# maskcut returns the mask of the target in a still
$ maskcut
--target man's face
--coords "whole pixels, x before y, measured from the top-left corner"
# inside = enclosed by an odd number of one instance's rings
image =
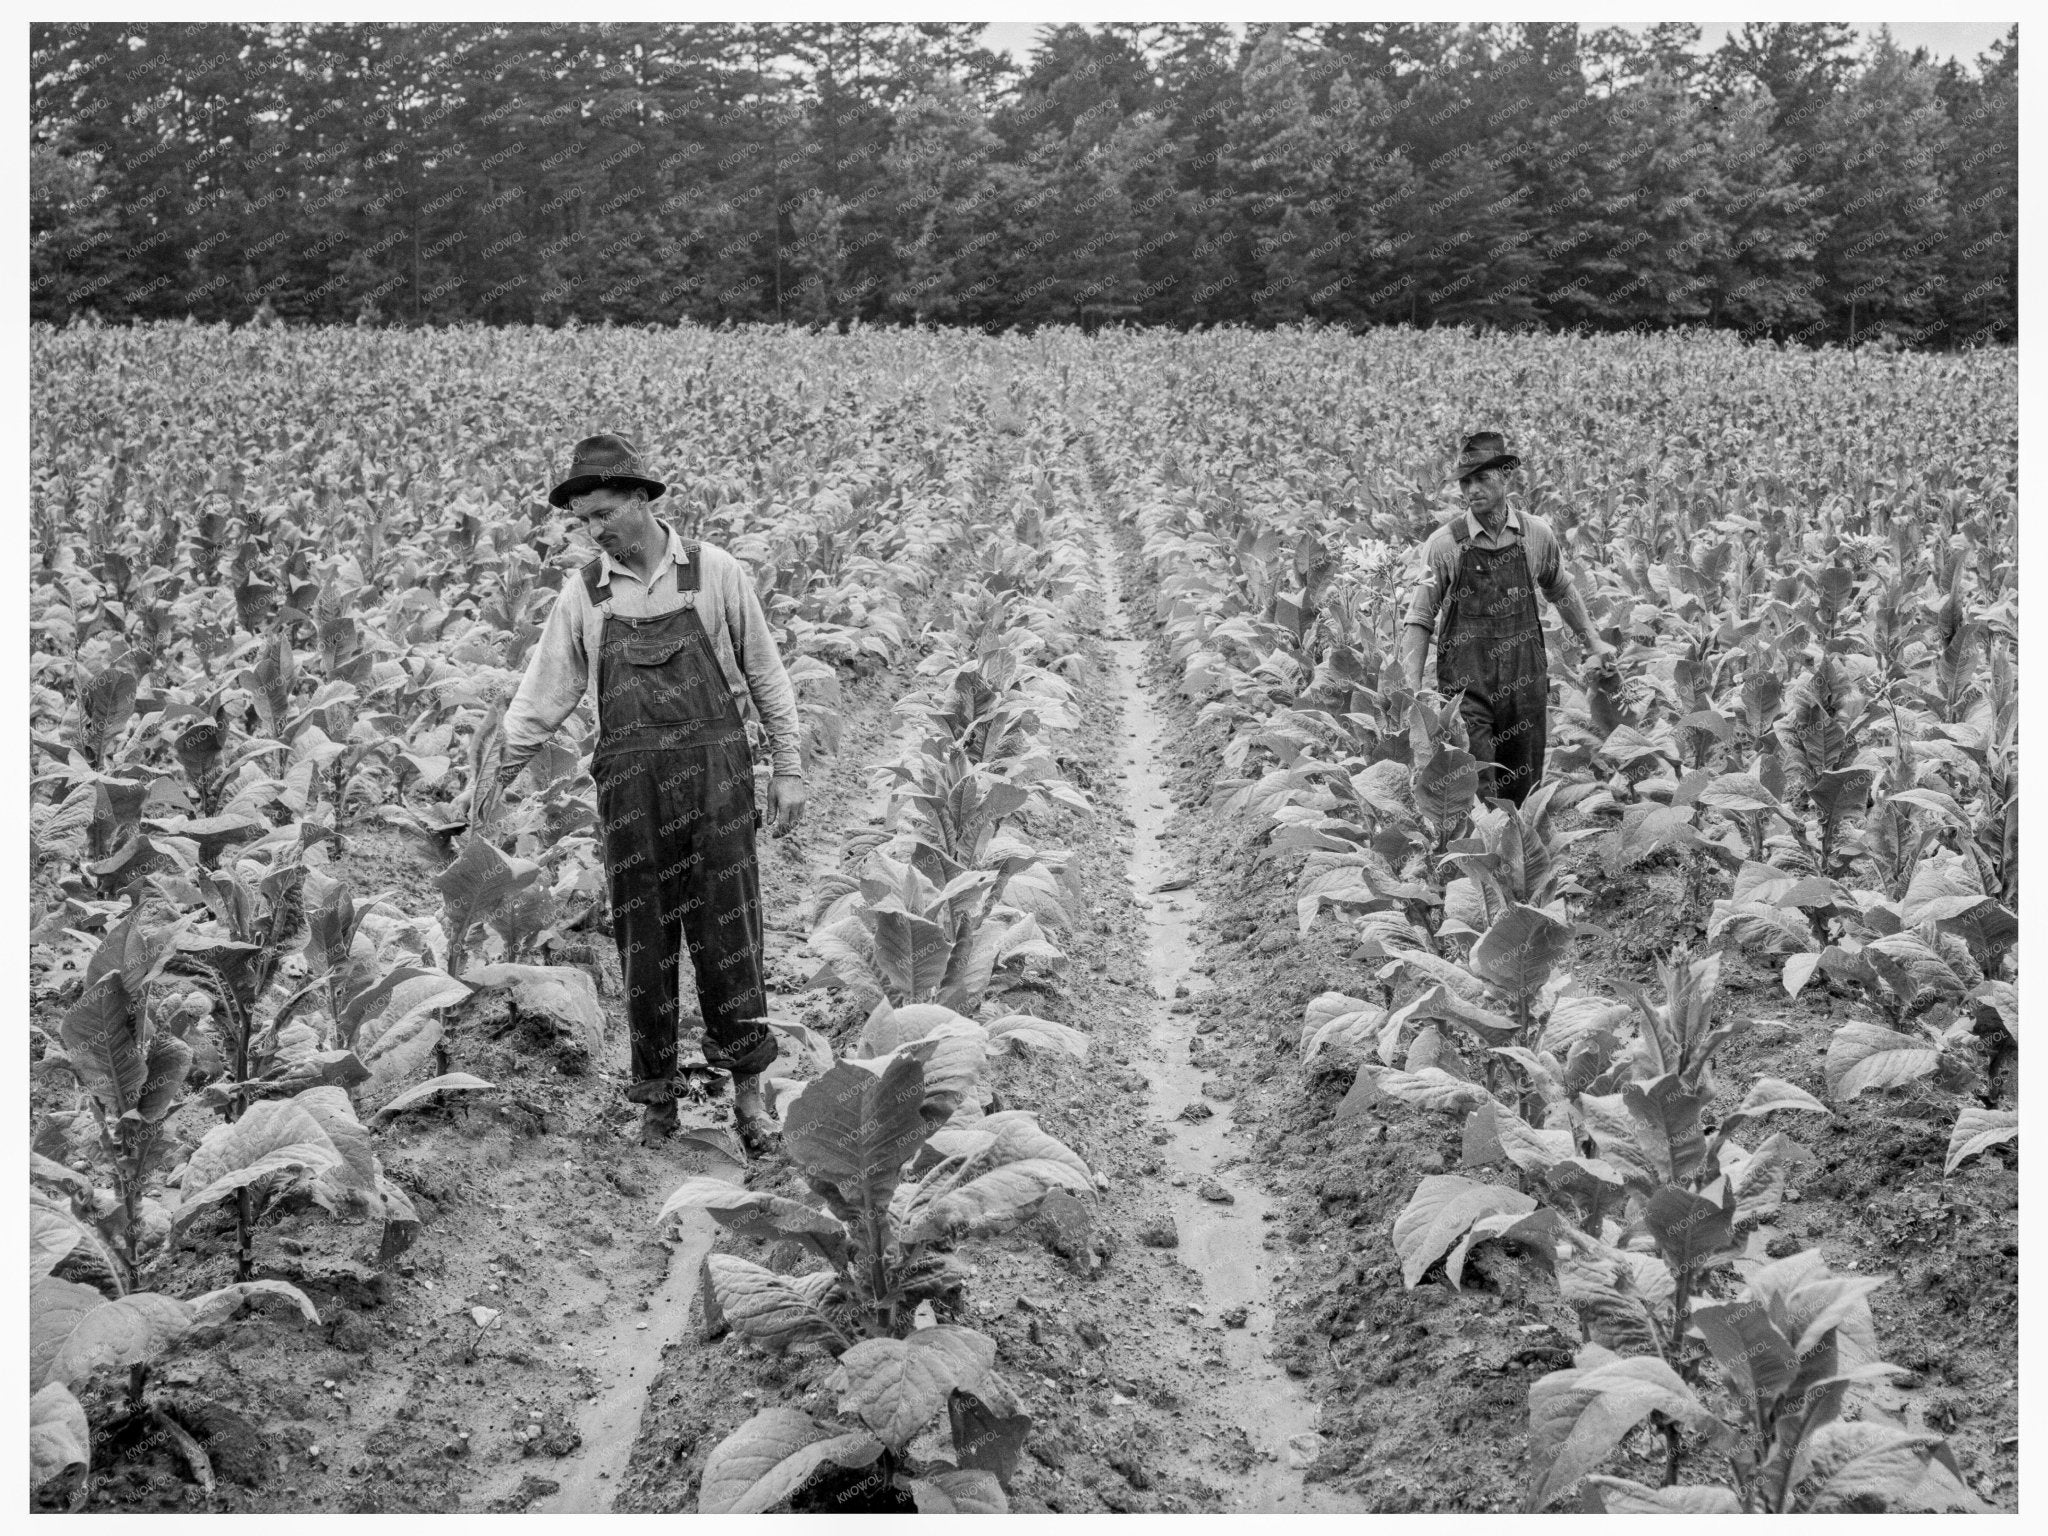
[[[1466,477],[1460,483],[1461,497],[1466,508],[1480,523],[1490,529],[1496,527],[1505,514],[1508,474],[1505,468],[1492,467]]]
[[[653,549],[657,531],[644,491],[605,486],[570,497],[567,510],[592,540],[616,565],[631,562]]]

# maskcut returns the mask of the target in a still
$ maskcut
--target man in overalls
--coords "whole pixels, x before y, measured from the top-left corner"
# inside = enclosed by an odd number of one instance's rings
[[[599,735],[592,759],[613,926],[626,990],[634,1080],[627,1097],[643,1105],[642,1139],[652,1145],[678,1129],[677,1097],[695,1090],[678,1067],[680,1004],[678,932],[687,940],[702,1014],[704,1060],[733,1074],[735,1126],[750,1153],[766,1151],[775,1137],[758,1076],[777,1054],[766,1015],[752,755],[739,701],[750,696],[773,745],[768,811],[776,837],[796,826],[804,801],[795,696],[747,571],[732,555],[710,544],[687,542],[649,506],[665,490],[625,438],[603,433],[580,441],[548,501],[581,522],[600,552],[562,587],[506,716],[502,783],[508,785],[594,684]]]
[[[1437,643],[1437,678],[1443,697],[1456,698],[1482,775],[1481,794],[1520,805],[1542,776],[1547,730],[1548,677],[1544,635],[1534,594],[1539,587],[1584,647],[1589,665],[1610,668],[1615,650],[1595,633],[1577,588],[1562,564],[1558,541],[1545,521],[1509,508],[1508,493],[1520,461],[1498,432],[1482,432],[1466,437],[1454,469],[1466,511],[1433,533],[1423,551],[1423,570],[1406,615],[1400,654],[1410,691],[1424,693],[1424,663],[1440,610],[1445,610]]]

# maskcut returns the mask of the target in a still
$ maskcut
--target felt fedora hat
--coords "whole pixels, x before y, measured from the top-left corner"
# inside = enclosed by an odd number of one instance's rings
[[[1521,464],[1520,457],[1510,451],[1503,435],[1497,432],[1483,431],[1468,436],[1463,443],[1453,471],[1453,478],[1461,481],[1468,476],[1490,467],[1515,468]]]
[[[650,500],[658,498],[665,492],[665,484],[647,473],[647,468],[638,451],[627,439],[616,434],[598,434],[581,440],[572,450],[571,461],[562,478],[549,493],[548,500],[555,508],[565,508],[570,499],[587,491],[610,485],[629,489],[636,487],[646,490]]]

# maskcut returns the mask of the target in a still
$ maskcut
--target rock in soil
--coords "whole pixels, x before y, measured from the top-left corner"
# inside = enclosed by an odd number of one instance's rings
[[[1133,1489],[1142,1491],[1150,1488],[1152,1484],[1151,1476],[1136,1458],[1126,1453],[1111,1453],[1107,1459],[1108,1465],[1125,1479]]]
[[[1179,1241],[1177,1226],[1170,1214],[1148,1220],[1137,1232],[1138,1241],[1145,1246],[1159,1248],[1177,1248]]]
[[[352,1311],[345,1311],[336,1316],[329,1329],[329,1338],[335,1347],[349,1353],[366,1355],[370,1353],[376,1341],[376,1331],[360,1314]]]
[[[565,1422],[559,1422],[543,1429],[543,1435],[528,1442],[526,1454],[557,1458],[572,1454],[581,1448],[583,1442],[580,1432]]]
[[[1234,1203],[1234,1195],[1214,1178],[1204,1180],[1198,1188],[1198,1194],[1205,1200],[1217,1203]]]
[[[1046,1466],[1056,1469],[1063,1468],[1072,1451],[1063,1436],[1056,1430],[1048,1429],[1032,1435],[1027,1448],[1032,1456]]]

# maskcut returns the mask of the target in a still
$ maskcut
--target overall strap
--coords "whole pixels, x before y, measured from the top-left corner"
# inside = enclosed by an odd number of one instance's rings
[[[1524,553],[1532,590],[1541,590],[1541,581],[1538,566],[1538,559],[1530,533],[1530,519],[1525,516],[1520,541]],[[1555,542],[1554,531],[1552,537]]]
[[[1449,590],[1443,594],[1442,615],[1438,628],[1439,642],[1448,629],[1456,610],[1456,600],[1463,582],[1463,558],[1471,536],[1463,513],[1456,515],[1444,526],[1453,540],[1456,559]]]
[[[1440,659],[1443,645],[1455,624],[1464,581],[1463,558],[1469,542],[1470,534],[1462,515],[1457,515],[1444,526],[1451,536],[1454,546],[1454,566],[1448,589],[1442,592],[1435,633]]]

